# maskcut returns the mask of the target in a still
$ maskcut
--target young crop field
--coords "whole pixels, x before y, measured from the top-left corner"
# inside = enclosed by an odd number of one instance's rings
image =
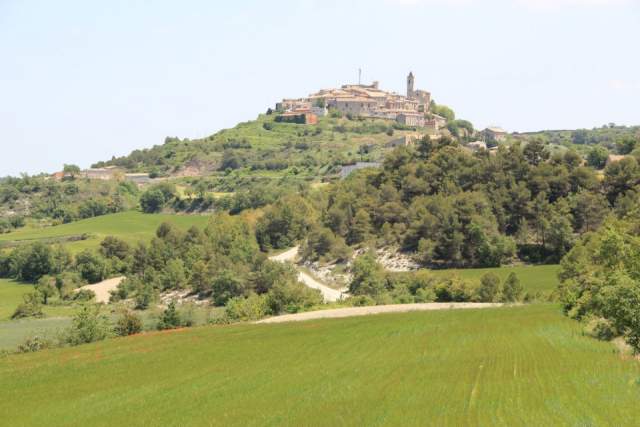
[[[271,325],[242,325],[205,327],[128,337],[77,347],[0,358],[0,414],[13,425],[181,425],[633,425],[640,416],[640,367],[637,361],[620,356],[612,345],[583,335],[579,324],[562,316],[557,306],[542,304],[510,308],[394,314]]]
[[[138,241],[147,241],[153,236],[158,226],[163,222],[169,222],[179,227],[186,229],[193,225],[204,227],[208,220],[207,216],[190,215],[144,214],[134,210],[115,214],[101,216],[57,226],[41,228],[23,228],[11,233],[0,235],[0,244],[17,243],[41,240],[47,242],[60,242],[75,252],[88,248],[96,248],[103,238],[110,235],[119,237],[131,243]],[[89,237],[85,240],[75,240],[85,234]]]
[[[515,273],[524,287],[525,292],[532,294],[540,293],[544,295],[547,295],[555,291],[559,283],[557,275],[560,267],[557,265],[521,266],[494,268],[462,269],[435,270],[431,271],[438,276],[447,276],[456,274],[462,278],[479,283],[482,276],[488,273],[493,273],[500,277],[501,281],[504,281],[511,272]]]

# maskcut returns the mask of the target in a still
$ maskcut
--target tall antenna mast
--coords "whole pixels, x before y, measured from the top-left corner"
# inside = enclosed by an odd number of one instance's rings
[[[360,67],[358,70],[358,85],[361,85],[361,79],[362,71]]]

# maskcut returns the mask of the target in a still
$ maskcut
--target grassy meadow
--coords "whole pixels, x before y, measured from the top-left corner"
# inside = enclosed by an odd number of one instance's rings
[[[0,414],[15,425],[93,425],[436,425],[633,425],[640,416],[640,365],[614,351],[613,345],[584,336],[578,323],[563,317],[555,305],[539,304],[512,308],[395,314],[272,325],[242,325],[207,327],[142,335],[71,348],[0,358]]]
[[[186,229],[194,225],[202,227],[206,225],[208,220],[208,216],[188,215],[154,214],[146,214],[136,211],[128,211],[120,213],[101,216],[56,226],[39,228],[26,227],[10,233],[0,235],[0,244],[5,243],[27,242],[40,240],[51,241],[57,239],[74,252],[89,248],[96,248],[104,237],[111,235],[119,237],[131,243],[139,241],[148,241],[154,234],[158,226],[163,222],[169,222],[179,227]],[[65,241],[67,239],[82,235],[87,234],[89,238],[85,240]]]
[[[32,285],[19,283],[13,280],[0,278],[0,320],[5,320],[10,317],[19,303],[22,302],[23,295],[24,295],[34,290]]]
[[[545,295],[549,294],[556,290],[559,283],[557,275],[561,266],[557,265],[519,266],[492,268],[462,269],[433,270],[432,273],[439,276],[448,276],[455,274],[462,278],[479,283],[482,276],[490,272],[496,274],[503,282],[511,272],[515,273],[523,285],[526,293],[534,294],[539,293]]]

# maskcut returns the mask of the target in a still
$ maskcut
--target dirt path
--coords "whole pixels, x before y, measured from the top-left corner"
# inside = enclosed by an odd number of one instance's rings
[[[306,273],[299,271],[299,275],[298,278],[302,283],[311,288],[320,290],[326,303],[341,300],[346,294],[346,289],[338,290],[333,289],[319,282]],[[293,262],[298,255],[299,247],[296,246],[280,254],[270,257],[271,260],[279,262]]]
[[[111,278],[96,284],[84,286],[78,289],[83,289],[90,290],[94,292],[96,296],[95,300],[99,303],[109,303],[110,293],[111,290],[115,290],[125,277],[118,277],[114,278]]]
[[[419,304],[403,304],[376,306],[360,307],[354,307],[324,310],[278,316],[258,321],[255,323],[262,324],[291,322],[329,318],[339,318],[387,313],[399,313],[415,311],[426,311],[456,309],[476,309],[501,307],[505,304],[497,303],[423,303]]]

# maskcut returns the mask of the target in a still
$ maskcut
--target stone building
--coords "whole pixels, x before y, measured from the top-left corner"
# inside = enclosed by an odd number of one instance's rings
[[[493,142],[501,142],[505,141],[507,136],[507,132],[501,128],[493,126],[495,127],[489,127],[485,129],[482,133],[486,141]]]
[[[325,107],[334,108],[343,113],[357,116],[388,119],[412,126],[426,126],[426,115],[429,111],[431,100],[431,94],[427,91],[415,89],[415,77],[411,71],[407,77],[406,95],[402,95],[392,92],[381,90],[377,81],[369,85],[361,84],[348,84],[337,88],[323,89],[305,98],[293,99],[284,99],[275,105],[278,112],[290,112],[305,111],[315,107]]]
[[[403,111],[396,116],[396,120],[400,123],[408,126],[412,126],[425,127],[425,118],[423,113],[410,111]]]
[[[416,133],[412,134],[407,134],[393,140],[386,144],[386,147],[390,148],[394,148],[404,146],[406,147],[415,145],[417,141],[421,140],[424,136],[423,134]]]

